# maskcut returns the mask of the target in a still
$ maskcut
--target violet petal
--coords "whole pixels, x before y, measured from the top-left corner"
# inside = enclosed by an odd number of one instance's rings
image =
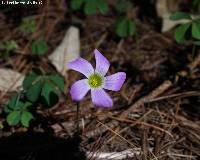
[[[87,81],[89,80],[85,79],[81,79],[83,80],[76,81],[71,87],[70,92],[72,99],[72,100],[77,101],[78,101],[82,100],[87,93],[90,89],[90,88]]]
[[[77,71],[83,74],[88,78],[90,75],[94,73],[94,70],[91,64],[86,60],[82,58],[79,58],[75,60],[68,63],[68,67],[73,70]]]
[[[105,75],[107,72],[109,68],[110,64],[108,60],[96,49],[95,48],[94,54],[95,52],[96,67],[95,72],[101,74],[102,76],[106,76]]]
[[[113,74],[109,76],[106,76],[104,79],[104,87],[102,88],[114,91],[119,91],[121,88],[126,78],[126,73],[122,72],[118,72],[118,73]]]
[[[91,92],[92,102],[93,102],[95,106],[102,107],[104,107],[109,108],[113,106],[113,102],[110,96],[102,89],[93,89],[95,90],[91,90]]]

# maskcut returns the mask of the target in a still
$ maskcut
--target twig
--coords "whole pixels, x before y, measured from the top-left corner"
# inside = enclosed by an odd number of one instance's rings
[[[141,98],[135,103],[128,109],[123,112],[122,111],[121,117],[127,117],[127,115],[133,111],[133,110],[142,105],[145,103],[146,103],[157,97],[162,94],[162,93],[168,89],[172,86],[172,82],[168,80],[165,81],[158,87],[149,94]]]
[[[191,71],[195,69],[193,68],[196,68],[199,64],[200,66],[200,54],[198,54],[198,55],[192,63],[187,66],[189,67]]]
[[[106,128],[106,129],[110,131],[119,137],[130,145],[134,148],[136,146],[134,145],[126,139],[116,132],[114,131],[106,125],[99,121],[98,122],[102,125]]]
[[[181,98],[185,97],[194,96],[199,96],[200,94],[200,92],[196,91],[186,91],[188,92],[178,93],[173,94],[160,97],[149,100],[149,102],[153,102],[162,100],[176,97],[181,97]]]
[[[132,149],[128,149],[120,152],[109,152],[111,153],[107,152],[87,152],[86,155],[88,158],[89,159],[91,157],[95,159],[96,160],[121,160],[127,158],[132,158],[136,155],[139,155],[140,153],[140,148],[136,148]]]
[[[85,134],[86,137],[90,138],[101,134],[105,132],[106,130],[107,132],[107,128],[103,127],[98,127],[97,129],[90,131],[86,133]],[[116,121],[112,121],[109,123],[107,123],[107,125],[109,128],[113,128],[117,126],[118,126],[119,123]]]
[[[116,120],[125,122],[130,123],[143,125],[147,127],[153,128],[162,132],[164,132],[168,134],[169,136],[173,137],[173,135],[168,131],[164,129],[159,127],[152,124],[146,123],[147,122],[133,121],[128,119],[124,119],[115,117],[111,117]]]
[[[93,158],[96,160],[120,160],[129,158],[133,158],[137,155],[140,155],[141,153],[141,149],[139,148],[132,148],[134,149],[129,149],[119,152],[90,152],[86,152],[86,155],[88,159],[92,157]],[[172,152],[166,154],[166,156],[168,156],[173,157],[171,156],[178,157],[194,159],[198,157],[197,156],[187,155],[180,154],[174,153],[170,153]],[[161,157],[162,156],[151,159],[153,160],[160,159]],[[165,152],[163,151],[160,153],[164,154]],[[151,151],[152,149],[153,148],[148,149]]]

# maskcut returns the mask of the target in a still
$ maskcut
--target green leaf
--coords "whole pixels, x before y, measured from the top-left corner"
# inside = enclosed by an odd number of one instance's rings
[[[193,8],[197,10],[198,11],[200,11],[200,1],[198,0],[193,0],[192,3]]]
[[[126,37],[127,35],[127,19],[125,18],[121,19],[117,22],[117,27],[116,32],[118,35],[118,36],[122,37]]]
[[[4,127],[1,121],[0,123],[0,129],[1,131]]]
[[[72,9],[76,10],[81,9],[82,5],[84,5],[84,10],[85,14],[90,15],[95,14],[97,11],[97,7],[101,13],[104,14],[108,12],[109,8],[106,0],[71,0],[70,5]]]
[[[21,116],[21,112],[19,111],[14,111],[10,113],[9,113],[6,119],[7,123],[11,126],[13,126],[17,125],[20,121]]]
[[[131,36],[135,34],[135,26],[134,22],[126,17],[125,17],[121,19],[117,22],[117,25],[116,32],[118,36],[123,37]]]
[[[41,96],[43,96],[45,100],[49,107],[50,105],[51,107],[51,98],[53,98],[49,96],[51,96],[51,93],[56,94],[55,91],[55,86],[51,83],[50,83],[47,81],[46,81],[43,86],[41,94]]]
[[[31,108],[33,104],[30,102],[25,102],[22,108],[23,110],[27,110],[30,106]]]
[[[22,125],[26,127],[30,127],[29,126],[30,121],[33,119],[33,115],[29,112],[25,111],[23,113],[22,111],[21,121]]]
[[[33,54],[41,55],[45,54],[48,50],[48,46],[46,42],[43,40],[38,40],[40,41],[36,41],[32,42],[31,46],[31,50]]]
[[[33,84],[26,92],[26,96],[28,99],[29,100],[32,102],[36,102],[38,99],[41,93],[42,88],[43,84],[42,80],[38,80],[34,83]]]
[[[12,96],[8,104],[9,108],[14,109],[17,104],[19,100],[20,96],[19,94]]]
[[[200,22],[196,22],[192,23],[192,37],[198,39],[200,39]]]
[[[63,92],[64,92],[64,86],[65,86],[63,77],[60,76],[56,74],[55,74],[48,76],[48,77],[50,81],[51,82],[56,86]]]
[[[15,94],[17,95],[12,96],[10,100],[6,106],[4,107],[4,111],[5,113],[9,113],[17,109],[21,106],[21,102],[19,101],[20,97],[20,94]]]
[[[2,42],[0,42],[0,49],[3,50],[6,48],[4,43]]]
[[[86,3],[84,7],[84,11],[87,15],[91,15],[96,13],[96,0],[90,0],[90,1]]]
[[[71,0],[70,3],[70,7],[74,10],[79,10],[81,7],[84,1],[85,0]]]
[[[116,5],[116,10],[120,13],[126,13],[126,12],[131,10],[133,7],[132,3],[126,0],[118,0],[118,1]]]
[[[181,43],[185,41],[185,35],[187,31],[191,25],[191,23],[185,23],[187,24],[183,24],[176,28],[175,33],[175,38],[178,43]]]
[[[4,50],[4,51],[1,56],[1,58],[5,59],[3,60],[8,60],[8,59],[10,56],[10,52],[18,48],[18,45],[16,41],[14,40],[9,40],[11,41],[7,41],[4,43],[0,42],[0,49],[3,50]]]
[[[32,73],[25,77],[24,81],[23,82],[23,87],[26,92],[26,97],[32,102],[38,101],[37,100],[39,97],[42,89],[43,81],[42,76],[38,75],[37,74],[33,72],[34,73]]]
[[[8,105],[6,105],[3,110],[5,113],[9,113],[13,111],[14,110],[10,109]]]
[[[193,0],[192,3],[193,7],[194,6],[198,5],[200,1],[198,0]]]
[[[12,41],[7,41],[5,44],[6,50],[10,51],[18,48],[18,45],[16,41],[14,40],[10,40]]]
[[[25,90],[29,89],[32,85],[34,81],[36,81],[39,76],[40,75],[38,75],[33,72],[33,73],[30,74],[26,76],[23,82],[23,89]]]
[[[14,109],[14,111],[21,110],[23,109],[24,103],[25,102],[19,101],[16,105]]]
[[[200,46],[200,41],[194,41],[193,44],[195,45]]]
[[[176,21],[177,20],[186,19],[191,20],[192,19],[190,14],[182,12],[177,12],[173,14],[169,17],[170,19],[171,20]]]
[[[32,33],[36,32],[36,25],[35,21],[33,17],[25,17],[25,19],[24,17],[20,26],[20,30],[25,33]]]
[[[128,35],[130,36],[134,35],[136,31],[135,24],[132,20],[128,20]]]
[[[108,11],[109,10],[107,2],[104,0],[99,0],[97,1],[98,3],[98,8],[102,14],[106,14]]]

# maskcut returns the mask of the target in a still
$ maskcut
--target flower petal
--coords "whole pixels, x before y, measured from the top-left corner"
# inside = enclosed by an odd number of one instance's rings
[[[110,64],[108,60],[96,49],[95,48],[94,54],[95,52],[96,67],[95,73],[96,72],[102,75],[102,76],[106,76],[105,75],[107,72],[109,68]]]
[[[72,99],[72,100],[77,101],[78,101],[82,100],[87,93],[90,89],[90,88],[87,81],[89,80],[85,79],[81,79],[83,80],[76,81],[71,87],[70,92]]]
[[[119,72],[112,75],[108,76],[107,75],[104,79],[104,87],[102,88],[114,91],[118,91],[122,88],[121,87],[123,84],[126,78],[126,73],[122,72]]]
[[[95,105],[99,107],[111,107],[113,106],[113,102],[110,96],[102,89],[93,89],[95,90],[91,90],[91,93],[92,101],[94,104]]]
[[[79,58],[75,60],[68,63],[68,67],[73,70],[77,71],[83,74],[87,77],[88,77],[95,72],[94,71],[94,70],[91,64],[86,60],[82,58]]]

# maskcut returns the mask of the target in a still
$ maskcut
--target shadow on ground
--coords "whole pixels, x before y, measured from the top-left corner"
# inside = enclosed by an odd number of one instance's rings
[[[3,160],[14,160],[12,159],[19,160],[46,160],[44,159],[51,160],[86,160],[84,152],[80,150],[79,145],[81,141],[81,140],[79,136],[75,136],[67,139],[57,138],[51,135],[40,133],[30,132],[32,133],[25,133],[15,134],[11,136],[3,138],[0,139],[0,159]]]

